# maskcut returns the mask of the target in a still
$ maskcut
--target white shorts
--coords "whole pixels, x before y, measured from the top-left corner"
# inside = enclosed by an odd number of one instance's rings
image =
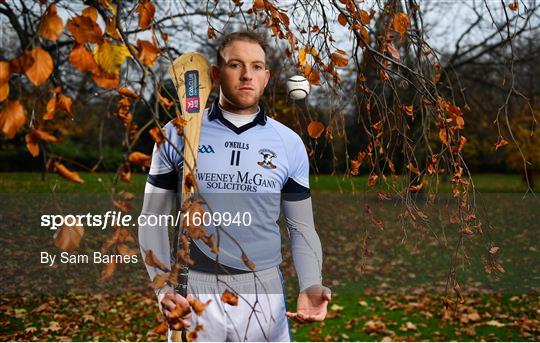
[[[288,320],[285,314],[287,310],[285,299],[283,279],[278,266],[258,272],[235,275],[222,275],[210,274],[189,270],[188,292],[205,304],[209,300],[212,301],[200,317],[192,313],[191,331],[198,324],[203,324],[205,329],[198,332],[197,341],[212,341],[216,342],[237,341],[291,341]],[[227,289],[238,294],[238,305],[234,306],[224,303],[221,299],[221,294]],[[173,334],[169,331],[168,337],[170,342]]]

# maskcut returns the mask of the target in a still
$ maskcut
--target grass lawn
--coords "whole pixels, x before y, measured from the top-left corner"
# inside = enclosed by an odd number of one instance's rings
[[[400,216],[405,209],[396,200],[380,201],[365,191],[366,178],[345,179],[332,176],[318,176],[311,179],[314,215],[324,254],[324,283],[333,289],[333,298],[327,320],[323,324],[291,325],[292,339],[300,341],[453,340],[540,341],[540,279],[538,199],[525,195],[519,176],[479,175],[474,178],[477,188],[478,219],[482,222],[482,236],[477,231],[466,238],[457,250],[460,226],[449,219],[457,210],[451,198],[443,195],[434,203],[418,203],[418,208],[427,218],[414,224]],[[150,332],[159,323],[160,317],[143,263],[120,266],[112,279],[104,283],[97,282],[102,272],[101,265],[63,265],[53,268],[38,264],[39,250],[58,251],[52,241],[53,232],[39,227],[39,213],[70,213],[71,207],[95,212],[111,205],[109,197],[112,174],[81,174],[86,184],[74,185],[51,173],[43,183],[38,173],[2,173],[0,180],[0,192],[7,193],[0,199],[3,254],[0,324],[0,340],[162,340],[166,338]],[[281,268],[286,277],[287,301],[291,309],[295,308],[296,282],[287,236],[283,230],[283,261]],[[100,250],[101,243],[111,235],[111,230],[87,230],[78,252],[87,253]],[[118,189],[136,193],[132,212],[135,216],[140,208],[145,175],[136,174],[131,185],[120,183]],[[490,257],[489,249],[499,247],[493,255],[506,271],[486,273],[483,262]],[[451,265],[455,267],[455,277],[465,298],[460,302],[446,282]],[[445,296],[454,302],[450,307],[442,306]],[[441,186],[442,194],[449,190],[448,186]],[[138,251],[138,246],[131,242],[130,247]],[[136,228],[130,231],[136,237]]]

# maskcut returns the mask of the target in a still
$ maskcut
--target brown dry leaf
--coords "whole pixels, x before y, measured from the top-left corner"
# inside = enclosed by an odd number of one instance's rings
[[[95,61],[91,52],[82,44],[75,44],[69,56],[69,59],[72,65],[82,72],[91,71],[98,71],[98,66]]]
[[[439,133],[439,137],[441,141],[444,145],[448,145],[448,138],[447,133],[445,128],[444,127],[440,129]]]
[[[406,168],[410,170],[411,172],[415,174],[420,175],[420,172],[418,168],[414,166],[410,161],[406,166]]]
[[[423,186],[423,183],[420,183],[420,184],[408,186],[410,187],[408,188],[410,191],[417,192],[421,190]]]
[[[40,140],[48,142],[55,143],[57,142],[57,138],[49,133],[45,131],[37,129],[30,129],[30,133],[32,137]]]
[[[312,69],[307,78],[308,78],[309,83],[312,85],[320,85],[320,75],[318,71],[314,69]]]
[[[184,128],[187,124],[187,120],[186,120],[179,116],[176,116],[172,123],[174,123],[173,124],[177,130],[178,135],[183,136],[183,132]]]
[[[237,306],[238,304],[238,295],[228,290],[226,290],[222,293],[221,298],[222,302],[226,303],[232,306]]]
[[[150,68],[152,68],[161,50],[159,47],[155,46],[152,42],[144,40],[137,40],[138,56],[141,62]]]
[[[499,150],[498,149],[503,147],[507,145],[508,145],[508,141],[507,141],[501,136],[500,136],[495,146],[495,150]]]
[[[82,11],[81,15],[87,17],[91,19],[95,22],[97,22],[98,17],[98,13],[96,8],[89,6],[91,7],[87,7]]]
[[[120,179],[125,182],[127,183],[131,183],[132,175],[130,170],[128,169],[122,169],[120,172]]]
[[[168,280],[169,276],[169,274],[157,274],[154,278],[151,284],[150,283],[150,288],[154,290],[155,291],[161,289],[166,286],[166,281]]]
[[[374,333],[380,333],[386,331],[386,326],[383,321],[377,320],[368,320],[364,325],[364,330],[367,334]]]
[[[152,23],[155,13],[155,7],[153,3],[149,0],[140,0],[136,10],[139,14],[139,27],[143,29],[147,29]]]
[[[158,98],[161,104],[162,104],[165,109],[168,109],[173,106],[173,102],[168,99],[169,98],[164,97],[159,93],[161,92],[157,92]]]
[[[387,43],[387,49],[390,54],[394,60],[398,61],[398,62],[402,61],[400,59],[400,55],[398,50],[397,49],[393,44],[389,43],[388,45]]]
[[[11,72],[16,73],[22,74],[26,72],[26,70],[32,66],[34,62],[34,58],[26,51],[20,55],[13,59],[9,61],[9,68]]]
[[[57,103],[57,98],[54,94],[48,102],[46,107],[47,111],[44,115],[43,118],[45,120],[50,120],[54,119],[55,112]]]
[[[302,66],[306,64],[306,48],[301,48],[299,49],[298,58],[298,63],[301,67]]]
[[[256,9],[263,9],[264,7],[264,0],[254,0],[253,3],[253,8]]]
[[[413,117],[413,112],[414,108],[413,105],[402,105],[401,108],[408,116]]]
[[[107,89],[113,89],[117,87],[120,81],[119,75],[112,74],[108,74],[103,71],[98,67],[98,71],[92,72],[92,76],[97,85]]]
[[[132,206],[127,202],[123,200],[119,199],[120,200],[112,200],[113,205],[119,210],[123,212],[128,213],[132,210]]]
[[[131,56],[129,49],[123,44],[115,44],[108,40],[104,40],[103,43],[96,46],[93,52],[93,56],[96,63],[100,66],[102,71],[107,74],[114,75],[119,75],[121,66],[126,60],[127,58]]]
[[[121,243],[116,246],[116,248],[117,252],[122,255],[126,256],[127,255],[136,255],[136,251],[133,249],[129,248],[126,244]]]
[[[318,121],[312,121],[308,124],[307,131],[309,136],[315,139],[319,138],[324,131],[325,125]]]
[[[26,136],[25,134],[25,140],[27,148],[30,153],[33,157],[37,157],[39,154],[39,146],[35,140],[33,138],[31,134],[27,134]]]
[[[49,53],[40,47],[38,47],[27,52],[34,59],[34,63],[27,69],[26,69],[25,73],[32,83],[37,86],[41,84],[48,79],[51,74],[53,70],[53,61]]]
[[[218,248],[216,239],[214,234],[210,234],[212,235],[201,237],[202,241],[210,248],[212,253],[216,254],[219,252],[219,248]]]
[[[151,161],[151,156],[145,154],[141,152],[135,151],[130,154],[127,161],[133,164],[148,167],[150,167]]]
[[[347,19],[343,13],[340,13],[338,16],[338,21],[340,25],[345,26],[347,25]]]
[[[498,252],[499,248],[500,247],[494,246],[489,249],[489,253],[492,255],[494,255]]]
[[[72,100],[70,97],[61,93],[57,95],[57,108],[66,112],[70,114],[73,119],[74,115],[72,111]]]
[[[5,82],[7,83],[0,84],[0,102],[2,102],[6,99],[8,98],[9,94],[9,83]]]
[[[81,15],[67,21],[67,28],[73,36],[76,42],[80,44],[88,43],[97,44],[102,42],[103,38],[103,34],[101,29],[97,23],[88,16]]]
[[[256,267],[254,263],[243,253],[242,252],[241,258],[245,265],[252,271],[254,271]]]
[[[75,226],[71,227],[66,225],[64,225],[54,234],[53,238],[55,246],[62,251],[71,252],[75,250],[79,247],[80,243],[85,231],[83,226]]]
[[[509,9],[510,9],[515,12],[517,11],[519,7],[518,4],[518,0],[514,0],[514,1],[510,3],[507,5]]]
[[[37,32],[40,36],[44,38],[52,41],[56,41],[61,34],[63,30],[63,25],[61,17],[57,13],[56,4],[53,3],[42,18]]]
[[[148,266],[155,267],[167,273],[171,271],[166,267],[164,263],[159,260],[155,255],[152,250],[146,250],[145,253],[145,257],[144,261]]]
[[[212,300],[208,300],[206,303],[202,303],[199,299],[195,298],[189,302],[193,310],[198,316],[202,315],[202,314],[209,305],[211,301]]]
[[[191,310],[189,306],[182,306],[178,304],[176,304],[176,307],[172,310],[170,315],[171,319],[178,319],[182,318],[191,312]]]
[[[54,168],[57,173],[63,177],[73,182],[83,184],[84,180],[81,178],[77,172],[71,171],[61,163],[59,162],[55,162],[54,164]]]
[[[361,166],[361,161],[357,160],[351,160],[351,175],[355,175],[354,176],[358,175],[360,166]]]
[[[360,16],[361,22],[365,25],[369,25],[370,21],[371,21],[372,17],[368,12],[364,10],[360,10]]]
[[[134,92],[130,89],[126,87],[122,87],[118,89],[118,91],[120,94],[129,98],[135,99],[139,98],[139,95]]]
[[[159,335],[165,335],[168,331],[168,326],[167,322],[161,322],[158,326],[153,329],[152,332]]]
[[[159,145],[164,141],[164,135],[162,130],[158,127],[154,127],[153,129],[149,130],[149,133],[155,142]]]
[[[188,173],[185,178],[184,183],[184,189],[186,193],[190,193],[192,190],[192,189],[196,188],[196,183],[195,178],[194,178],[192,173]],[[194,203],[190,203],[190,207],[196,206],[198,203],[196,202],[192,202]],[[199,208],[195,208],[196,210],[200,210]]]
[[[105,32],[109,35],[114,39],[120,41],[122,40],[121,36],[116,26],[116,17],[112,16],[114,17],[107,18],[106,28]]]
[[[410,25],[410,20],[407,14],[401,12],[399,13],[394,14],[392,25],[395,31],[397,31],[400,35],[402,40],[404,40],[406,36],[406,33]]]
[[[336,53],[332,53],[331,55],[331,59],[334,64],[338,67],[345,67],[348,63],[349,60],[341,55],[341,54]]]
[[[104,264],[104,266],[101,277],[99,281],[102,283],[109,279],[113,276],[116,271],[116,264],[114,260],[111,261],[111,262]]]
[[[5,136],[9,139],[12,139],[20,128],[25,124],[26,120],[26,111],[18,99],[14,101],[7,101],[7,103],[4,107],[0,112],[0,127]]]
[[[368,180],[368,186],[373,186],[377,183],[378,177],[379,179],[378,175],[374,174],[370,175],[370,176]]]

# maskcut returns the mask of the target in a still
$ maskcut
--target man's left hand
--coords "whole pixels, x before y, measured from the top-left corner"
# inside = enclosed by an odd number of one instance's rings
[[[286,312],[286,316],[301,324],[315,322],[319,322],[324,320],[326,316],[328,303],[331,299],[331,292],[329,288],[321,285],[313,285],[300,292],[297,301],[297,312]]]

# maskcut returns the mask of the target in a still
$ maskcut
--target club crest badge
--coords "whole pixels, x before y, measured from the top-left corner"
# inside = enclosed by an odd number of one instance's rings
[[[262,156],[264,160],[257,162],[257,164],[264,168],[269,169],[275,169],[276,165],[272,163],[272,159],[277,157],[277,155],[272,151],[268,149],[260,149],[259,152]]]
[[[199,112],[200,108],[199,89],[199,75],[197,70],[191,70],[186,72],[184,76],[186,84],[186,109],[188,113],[195,113]]]

